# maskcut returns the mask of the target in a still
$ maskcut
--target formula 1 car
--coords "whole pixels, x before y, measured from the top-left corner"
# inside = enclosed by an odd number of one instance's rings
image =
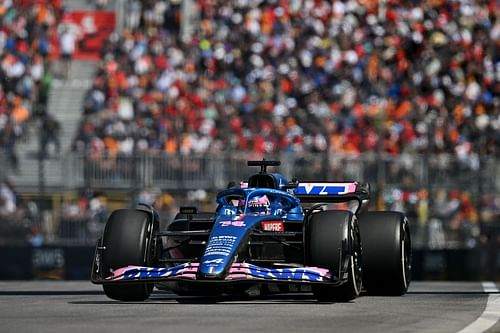
[[[108,219],[102,237],[97,242],[91,277],[92,283],[101,284],[108,298],[124,301],[142,301],[149,297],[154,287],[170,290],[179,295],[218,296],[223,294],[244,295],[249,290],[257,288],[268,293],[296,291],[311,291],[319,301],[345,302],[355,299],[363,288],[369,295],[404,295],[410,283],[411,257],[411,243],[408,219],[401,212],[365,212],[369,197],[369,185],[356,182],[310,182],[288,181],[282,174],[266,172],[268,166],[280,166],[280,161],[248,161],[248,166],[259,166],[261,170],[237,186],[233,184],[217,195],[217,209],[211,213],[198,212],[195,207],[183,207],[165,230],[159,230],[159,216],[151,206],[140,205],[135,209],[115,210]]]

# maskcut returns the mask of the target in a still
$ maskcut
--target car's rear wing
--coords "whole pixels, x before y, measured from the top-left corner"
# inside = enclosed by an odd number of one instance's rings
[[[363,184],[356,182],[347,182],[343,183],[337,182],[301,182],[294,186],[294,192],[296,197],[299,198],[302,203],[340,203],[354,200],[358,201],[359,205],[358,210],[365,206],[369,202],[370,194],[369,184]]]

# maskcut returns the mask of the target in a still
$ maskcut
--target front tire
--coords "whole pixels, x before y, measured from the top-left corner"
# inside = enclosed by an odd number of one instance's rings
[[[114,211],[109,218],[106,224],[103,236],[103,245],[105,248],[102,255],[102,265],[104,274],[109,273],[113,270],[130,265],[143,266],[147,266],[151,263],[152,259],[151,239],[154,232],[158,229],[158,225],[152,221],[148,213],[139,210],[123,209]],[[150,296],[154,285],[150,283],[137,283],[123,284],[109,283],[103,285],[104,292],[109,298],[122,301],[144,301]]]
[[[311,287],[316,298],[320,301],[346,302],[354,299],[359,295],[361,288],[361,245],[358,224],[356,217],[350,211],[324,211],[313,214],[307,224],[306,235],[306,263],[311,266],[315,266],[330,269],[331,272],[338,275],[340,268],[343,280],[347,273],[347,280],[341,286],[335,286],[324,284],[316,284]]]
[[[408,221],[404,214],[397,212],[389,212],[367,212],[362,214],[358,217],[363,245],[363,284],[368,294],[388,296],[399,296],[407,293],[411,278],[411,241],[409,225]]]

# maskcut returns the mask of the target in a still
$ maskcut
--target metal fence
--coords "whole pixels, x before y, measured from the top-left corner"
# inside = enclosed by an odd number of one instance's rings
[[[124,156],[92,158],[83,154],[69,153],[59,160],[46,160],[44,168],[22,165],[17,172],[6,163],[0,170],[0,180],[7,178],[21,191],[38,192],[41,183],[49,191],[71,190],[77,188],[91,188],[101,190],[131,190],[152,187],[165,190],[212,189],[222,189],[231,181],[245,180],[254,170],[246,166],[246,161],[253,158],[245,154],[168,155],[160,153],[152,153],[133,156]],[[300,154],[285,153],[275,156],[268,156],[268,159],[279,159],[282,163],[279,171],[290,178],[294,177],[300,180],[357,180],[368,182],[375,188],[379,185],[424,188],[431,190],[436,187],[445,188],[467,189],[475,194],[487,192],[500,192],[500,177],[495,176],[500,173],[500,164],[498,159],[494,157],[459,159],[452,155],[442,154],[434,155],[403,154],[398,156],[373,153],[367,153],[356,155],[304,153]],[[7,160],[4,152],[0,149],[0,159]]]
[[[362,155],[314,154],[282,154],[271,158],[283,161],[279,170],[290,178],[294,177],[303,180],[359,180],[368,182],[375,186],[379,184],[431,189],[435,187],[466,189],[474,193],[491,192],[498,192],[500,188],[500,178],[495,177],[500,169],[498,161],[494,158],[484,158],[471,165],[470,160],[462,161],[450,155],[404,155],[394,156],[367,153]],[[62,173],[59,185],[65,188],[89,187],[97,189],[128,189],[154,187],[167,190],[206,189],[220,189],[225,187],[228,182],[246,179],[254,170],[246,166],[248,155],[202,155],[194,156],[151,154],[123,157],[91,159],[84,155],[70,154],[63,161]]]

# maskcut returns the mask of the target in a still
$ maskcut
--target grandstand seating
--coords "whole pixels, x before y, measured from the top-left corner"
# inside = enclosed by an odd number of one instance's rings
[[[251,1],[234,4],[222,1],[199,1],[199,30],[186,42],[180,42],[178,27],[165,19],[174,9],[162,3],[146,2],[131,15],[140,15],[142,24],[111,38],[103,50],[101,67],[96,77],[101,83],[90,92],[106,96],[104,101],[87,110],[75,147],[81,151],[98,146],[111,155],[131,155],[134,140],[136,151],[159,151],[184,154],[229,151],[243,151],[261,154],[309,151],[359,154],[364,151],[381,151],[393,154],[408,153],[451,153],[474,165],[479,155],[498,155],[500,115],[498,50],[500,46],[500,23],[494,14],[499,10],[495,2],[464,2],[428,1],[424,3],[361,1],[308,1],[289,3],[285,1]]]

